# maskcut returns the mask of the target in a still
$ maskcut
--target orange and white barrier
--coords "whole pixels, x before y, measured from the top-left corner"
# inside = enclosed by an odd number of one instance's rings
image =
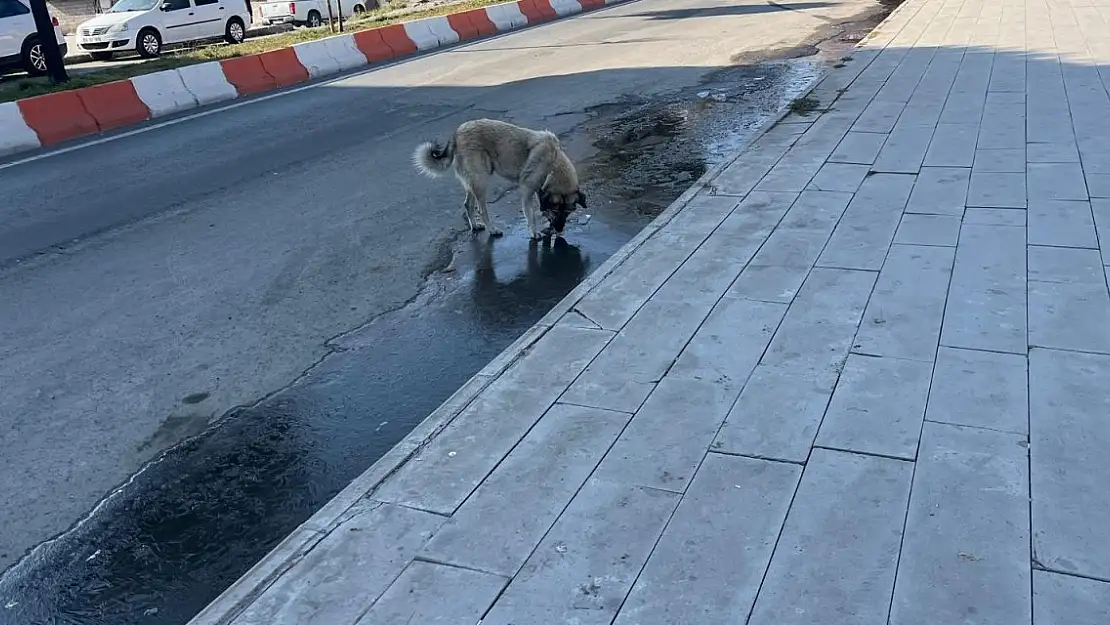
[[[10,103],[0,103],[0,157],[55,144],[216,103],[275,90],[360,67],[498,34],[629,0],[520,0],[473,10],[330,37],[264,53],[181,67],[110,83],[29,98]]]

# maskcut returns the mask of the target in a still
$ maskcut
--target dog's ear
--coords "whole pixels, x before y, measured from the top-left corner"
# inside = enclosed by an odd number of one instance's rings
[[[586,195],[580,188],[577,193],[575,204],[580,206],[584,209],[588,209]]]

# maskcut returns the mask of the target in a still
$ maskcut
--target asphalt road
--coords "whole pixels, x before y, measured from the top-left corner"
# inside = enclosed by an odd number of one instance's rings
[[[37,160],[0,163],[0,484],[0,571],[40,543],[68,529],[108,494],[169,447],[203,431],[236,406],[249,405],[291,384],[332,350],[327,342],[417,298],[429,274],[450,262],[462,228],[461,195],[454,180],[425,181],[410,166],[411,149],[424,138],[445,137],[463,120],[486,116],[559,132],[581,160],[596,154],[587,130],[631,101],[646,102],[696,87],[708,76],[739,59],[804,43],[831,23],[879,9],[875,0],[784,3],[778,7],[752,0],[644,0],[277,95],[248,101],[62,153],[43,152]],[[618,202],[602,200],[580,232],[583,241],[613,248],[646,220]],[[523,266],[523,224],[513,195],[492,207],[511,241],[498,252],[507,266]],[[484,275],[479,265],[454,265],[459,277]],[[420,354],[387,353],[398,362],[419,360]],[[458,262],[478,263],[481,251]]]

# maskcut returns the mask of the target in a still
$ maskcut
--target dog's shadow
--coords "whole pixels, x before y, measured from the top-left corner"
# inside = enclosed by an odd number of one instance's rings
[[[587,276],[589,259],[578,246],[568,243],[565,239],[548,237],[540,241],[529,241],[527,250],[525,270],[507,281],[498,281],[492,246],[499,243],[491,239],[474,239],[471,244],[475,265],[472,284],[473,300],[481,323],[502,326],[529,320],[529,324],[547,311]]]

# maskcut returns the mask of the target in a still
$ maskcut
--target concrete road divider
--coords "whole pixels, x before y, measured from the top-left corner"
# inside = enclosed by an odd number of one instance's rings
[[[564,17],[583,12],[583,7],[578,0],[549,0],[551,6],[555,12],[560,17]]]
[[[181,77],[187,89],[197,101],[199,106],[203,106],[237,98],[239,94],[235,87],[229,82],[219,61],[210,62],[182,67],[176,70]]]
[[[293,50],[297,60],[307,71],[309,77],[316,78],[340,72],[340,65],[337,59],[332,56],[327,44],[327,38],[294,45]]]
[[[322,40],[329,53],[337,62],[339,66],[339,71],[345,71],[366,65],[369,58],[357,47],[354,35],[341,35]]]
[[[118,81],[77,90],[75,92],[88,114],[92,116],[101,131],[108,130],[141,122],[150,119],[150,111],[138,95],[131,81]]]
[[[176,113],[198,107],[198,101],[187,88],[181,75],[178,70],[165,70],[158,72],[134,77],[130,81],[139,97],[149,110],[152,117],[159,117]]]
[[[0,104],[0,156],[31,150],[211,104],[254,95],[373,64],[525,27],[631,0],[519,0],[444,16],[432,17],[303,43],[268,52],[185,66],[119,81]]]
[[[311,76],[305,66],[301,64],[293,48],[283,48],[258,55],[264,71],[272,78],[278,87],[285,87],[308,81]]]
[[[520,9],[517,3],[507,3],[486,8],[485,11],[490,20],[494,23],[499,32],[503,32],[512,30],[526,26],[529,23],[527,18]]]
[[[99,128],[95,120],[89,113],[77,94],[78,90],[43,95],[18,101],[18,106],[24,121],[37,135],[41,145],[48,146],[81,136],[98,132]]]
[[[0,103],[0,156],[16,153],[40,147],[40,143],[37,135],[24,120],[17,103],[12,102]]]

